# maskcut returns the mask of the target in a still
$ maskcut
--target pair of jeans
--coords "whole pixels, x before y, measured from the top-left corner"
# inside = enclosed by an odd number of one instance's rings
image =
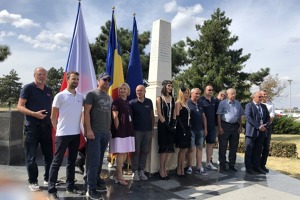
[[[104,155],[105,152],[110,138],[110,133],[108,132],[106,133],[94,132],[95,138],[94,140],[87,139],[86,150],[86,177],[84,178],[86,182],[88,190],[92,190],[96,188],[97,182],[99,181],[102,168],[103,161]]]
[[[132,171],[134,172],[138,170],[144,170],[145,167],[148,154],[152,138],[152,131],[135,131],[135,152],[132,153],[131,163],[132,165]]]
[[[52,126],[47,124],[39,124],[37,125],[26,125],[24,130],[25,140],[24,144],[25,150],[25,159],[28,176],[28,181],[30,184],[39,182],[38,181],[38,167],[36,162],[36,158],[38,145],[39,143],[44,157],[44,165],[45,169],[44,178],[45,181],[48,181],[49,177],[49,171],[51,163],[53,158],[52,135],[51,130],[52,130]]]
[[[77,135],[60,136],[56,136],[56,150],[53,161],[52,162],[49,174],[48,191],[48,193],[56,193],[58,189],[54,188],[58,178],[58,172],[62,162],[63,161],[66,150],[68,149],[68,156],[66,168],[66,188],[70,189],[74,189],[75,169],[75,164],[79,147],[80,141],[80,134],[75,134]]]

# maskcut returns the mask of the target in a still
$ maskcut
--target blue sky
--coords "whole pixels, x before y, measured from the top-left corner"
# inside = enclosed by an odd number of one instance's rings
[[[139,32],[151,31],[153,20],[162,19],[172,22],[172,42],[176,42],[187,37],[196,38],[198,34],[195,29],[195,24],[202,24],[203,20],[208,19],[218,6],[233,21],[230,29],[233,35],[237,35],[240,39],[232,48],[243,48],[243,54],[251,53],[251,57],[246,63],[245,72],[253,72],[265,67],[270,67],[272,75],[279,74],[283,81],[292,78],[292,107],[300,106],[300,85],[297,79],[300,67],[300,12],[300,3],[296,0],[190,0],[161,0],[157,1],[149,0],[82,0],[82,10],[90,43],[93,43],[100,32],[100,28],[106,21],[111,19],[112,6],[116,7],[115,14],[118,27],[132,29],[132,13],[136,12],[136,18]],[[38,66],[42,66],[48,69],[52,67],[65,67],[71,38],[74,26],[78,3],[78,0],[1,0],[0,9],[0,44],[5,44],[9,46],[12,53],[5,62],[0,63],[0,75],[8,74],[11,69],[15,69],[21,78],[23,84],[33,81],[33,69]],[[287,87],[283,95],[288,96],[275,101],[276,107],[289,107],[289,87]]]

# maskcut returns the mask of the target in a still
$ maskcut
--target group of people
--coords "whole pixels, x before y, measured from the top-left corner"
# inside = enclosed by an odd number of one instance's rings
[[[156,102],[158,118],[158,149],[160,163],[159,176],[163,181],[169,178],[167,171],[167,162],[169,153],[175,153],[174,147],[179,148],[176,172],[179,177],[193,172],[203,175],[208,175],[205,169],[202,165],[202,150],[205,139],[206,147],[206,169],[217,170],[217,167],[212,163],[213,149],[218,138],[218,153],[220,170],[237,172],[236,163],[236,155],[238,148],[240,134],[243,130],[242,123],[244,117],[246,122],[245,133],[245,161],[246,173],[251,174],[257,173],[266,174],[269,170],[266,165],[269,152],[272,129],[272,122],[275,116],[275,112],[273,104],[268,99],[268,95],[267,91],[257,91],[252,94],[252,102],[247,104],[244,111],[240,103],[236,98],[236,90],[232,88],[220,91],[216,97],[213,96],[213,87],[210,85],[205,86],[204,95],[200,98],[201,90],[198,88],[189,89],[183,87],[179,89],[176,103],[172,95],[172,81],[166,80],[162,82],[163,87],[161,93]],[[196,151],[196,168],[193,170],[193,159],[194,151]],[[225,155],[229,146],[228,161]],[[187,159],[187,166],[184,164]]]
[[[45,164],[44,185],[48,187],[48,192],[50,199],[59,199],[56,188],[59,169],[68,149],[68,155],[66,169],[66,193],[83,194],[75,185],[75,165],[80,143],[80,133],[84,133],[86,140],[86,167],[84,175],[86,190],[86,195],[92,199],[101,199],[101,191],[106,190],[105,183],[100,176],[105,151],[109,144],[109,153],[116,155],[116,170],[114,176],[114,182],[125,186],[129,183],[124,179],[122,167],[130,151],[131,157],[132,177],[134,181],[148,179],[144,171],[154,129],[154,112],[152,100],[145,97],[146,90],[144,85],[137,85],[136,90],[137,98],[130,101],[126,100],[130,93],[130,86],[126,83],[122,83],[118,89],[119,98],[113,100],[108,94],[111,77],[106,73],[99,74],[97,88],[87,93],[86,97],[76,91],[80,76],[78,72],[72,71],[67,73],[67,85],[66,89],[53,96],[51,89],[46,86],[47,71],[41,67],[34,69],[34,82],[25,85],[22,89],[17,107],[19,111],[25,114],[25,156],[28,175],[29,188],[33,191],[39,190],[38,180],[38,168],[36,162],[37,146],[40,144]],[[200,88],[189,89],[184,87],[180,88],[176,102],[172,94],[173,88],[172,81],[166,79],[162,84],[161,94],[156,100],[156,107],[158,118],[157,128],[158,133],[159,177],[163,180],[169,179],[168,170],[168,155],[175,152],[175,147],[179,149],[176,172],[179,177],[184,176],[193,172],[203,175],[208,175],[202,164],[202,150],[205,139],[206,147],[206,169],[217,170],[212,162],[213,150],[218,134],[220,169],[238,171],[235,167],[236,155],[239,139],[239,134],[242,130],[242,119],[244,112],[240,103],[235,99],[236,91],[232,88],[220,92],[217,99],[213,95],[213,88],[210,84],[206,86],[202,98]],[[267,99],[267,91],[252,93],[253,102],[247,104],[245,109],[246,123],[246,143],[245,164],[247,173],[267,173],[266,162],[269,151],[272,119],[274,118],[274,105],[261,101]],[[54,155],[52,144],[52,126],[56,133]],[[226,152],[229,142],[229,165],[227,169]],[[195,151],[196,157],[196,168],[193,169],[193,157]],[[187,158],[187,166],[184,165]]]
[[[86,97],[76,91],[79,81],[80,76],[78,72],[71,71],[66,74],[67,86],[65,89],[54,96],[50,88],[46,86],[47,72],[44,68],[39,67],[34,70],[34,81],[24,86],[21,91],[17,109],[21,112],[25,114],[25,156],[28,175],[29,189],[35,191],[41,190],[38,183],[38,168],[36,162],[37,148],[39,143],[43,154],[45,164],[44,185],[48,187],[49,199],[59,199],[56,188],[59,169],[66,154],[67,149],[66,180],[66,192],[73,194],[82,194],[84,193],[75,186],[75,167],[80,141],[81,132],[84,132],[86,140],[86,159],[85,163],[86,167],[84,177],[86,192],[86,196],[92,199],[101,199],[101,192],[106,189],[104,180],[100,176],[104,155],[109,143],[109,152],[117,155],[117,168],[114,177],[115,182],[126,186],[129,183],[123,178],[122,167],[128,152],[132,152],[132,169],[134,169],[134,180],[147,180],[148,178],[144,172],[145,165],[154,126],[154,116],[152,100],[145,98],[145,86],[139,85],[136,89],[137,98],[129,102],[126,100],[130,93],[130,88],[127,83],[123,83],[118,89],[119,97],[114,100],[108,95],[109,83],[111,78],[109,74],[105,73],[101,73],[98,77],[97,88],[87,93]],[[55,151],[53,151],[52,140],[52,127],[55,131]],[[83,129],[80,127],[83,123]]]

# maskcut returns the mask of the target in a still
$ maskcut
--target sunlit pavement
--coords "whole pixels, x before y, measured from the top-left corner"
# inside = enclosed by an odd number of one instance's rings
[[[112,179],[112,175],[115,169],[107,167],[107,161],[103,165],[103,171],[101,176],[105,178],[107,192],[101,194],[104,199],[121,199],[142,200],[191,199],[228,200],[236,200],[279,199],[285,199],[292,200],[300,199],[300,180],[295,179],[277,172],[271,170],[267,175],[250,175],[245,173],[242,157],[238,159],[236,167],[240,171],[236,172],[231,171],[227,172],[207,170],[208,176],[198,175],[193,173],[184,177],[179,177],[173,172],[169,172],[170,180],[160,180],[157,174],[150,175],[149,181],[132,181],[130,174],[124,176],[129,182],[128,186],[123,186],[115,183]],[[19,200],[36,199],[38,200],[43,199],[43,196],[47,196],[47,188],[43,186],[43,174],[42,159],[39,157],[39,181],[42,191],[34,194],[36,196],[32,196],[33,192],[29,192],[26,169],[23,163],[11,166],[0,165],[0,178],[16,181],[14,183],[0,181],[0,200],[21,199]],[[84,195],[70,195],[65,193],[65,183],[57,186],[60,199],[74,199],[79,200],[88,198]],[[77,186],[82,189],[83,183],[83,175],[76,173]],[[59,177],[64,179],[65,175],[65,166],[62,166],[59,172]],[[213,156],[218,155],[216,149]],[[5,187],[5,185],[9,184],[9,187]],[[16,187],[11,187],[12,184]]]

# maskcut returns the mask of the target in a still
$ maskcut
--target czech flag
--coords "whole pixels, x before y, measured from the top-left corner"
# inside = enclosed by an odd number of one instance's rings
[[[135,17],[134,15],[133,22],[132,40],[132,44],[131,48],[130,57],[127,74],[126,81],[130,87],[130,92],[131,90],[130,96],[128,97],[128,101],[129,100],[136,98],[136,87],[139,85],[143,85],[142,67],[141,65],[139,48],[138,43],[138,33],[136,21]]]
[[[86,95],[88,91],[95,89],[97,86],[97,81],[92,60],[90,50],[89,44],[86,32],[84,21],[82,14],[81,8],[81,4],[79,1],[78,6],[78,10],[72,39],[69,53],[67,63],[64,74],[60,91],[63,91],[67,87],[67,83],[66,76],[69,71],[75,71],[79,73],[79,83],[76,89],[80,94]],[[81,133],[80,142],[80,149],[84,146],[86,142],[84,137]],[[84,133],[82,123],[81,125],[82,133]]]
[[[112,20],[111,20],[109,36],[108,43],[108,47],[106,61],[106,71],[111,77],[110,87],[108,93],[114,99],[118,98],[118,88],[123,82],[124,84],[124,75],[122,63],[122,59],[120,55],[120,48],[118,39],[117,34],[117,28],[114,15],[114,9],[112,12]]]

